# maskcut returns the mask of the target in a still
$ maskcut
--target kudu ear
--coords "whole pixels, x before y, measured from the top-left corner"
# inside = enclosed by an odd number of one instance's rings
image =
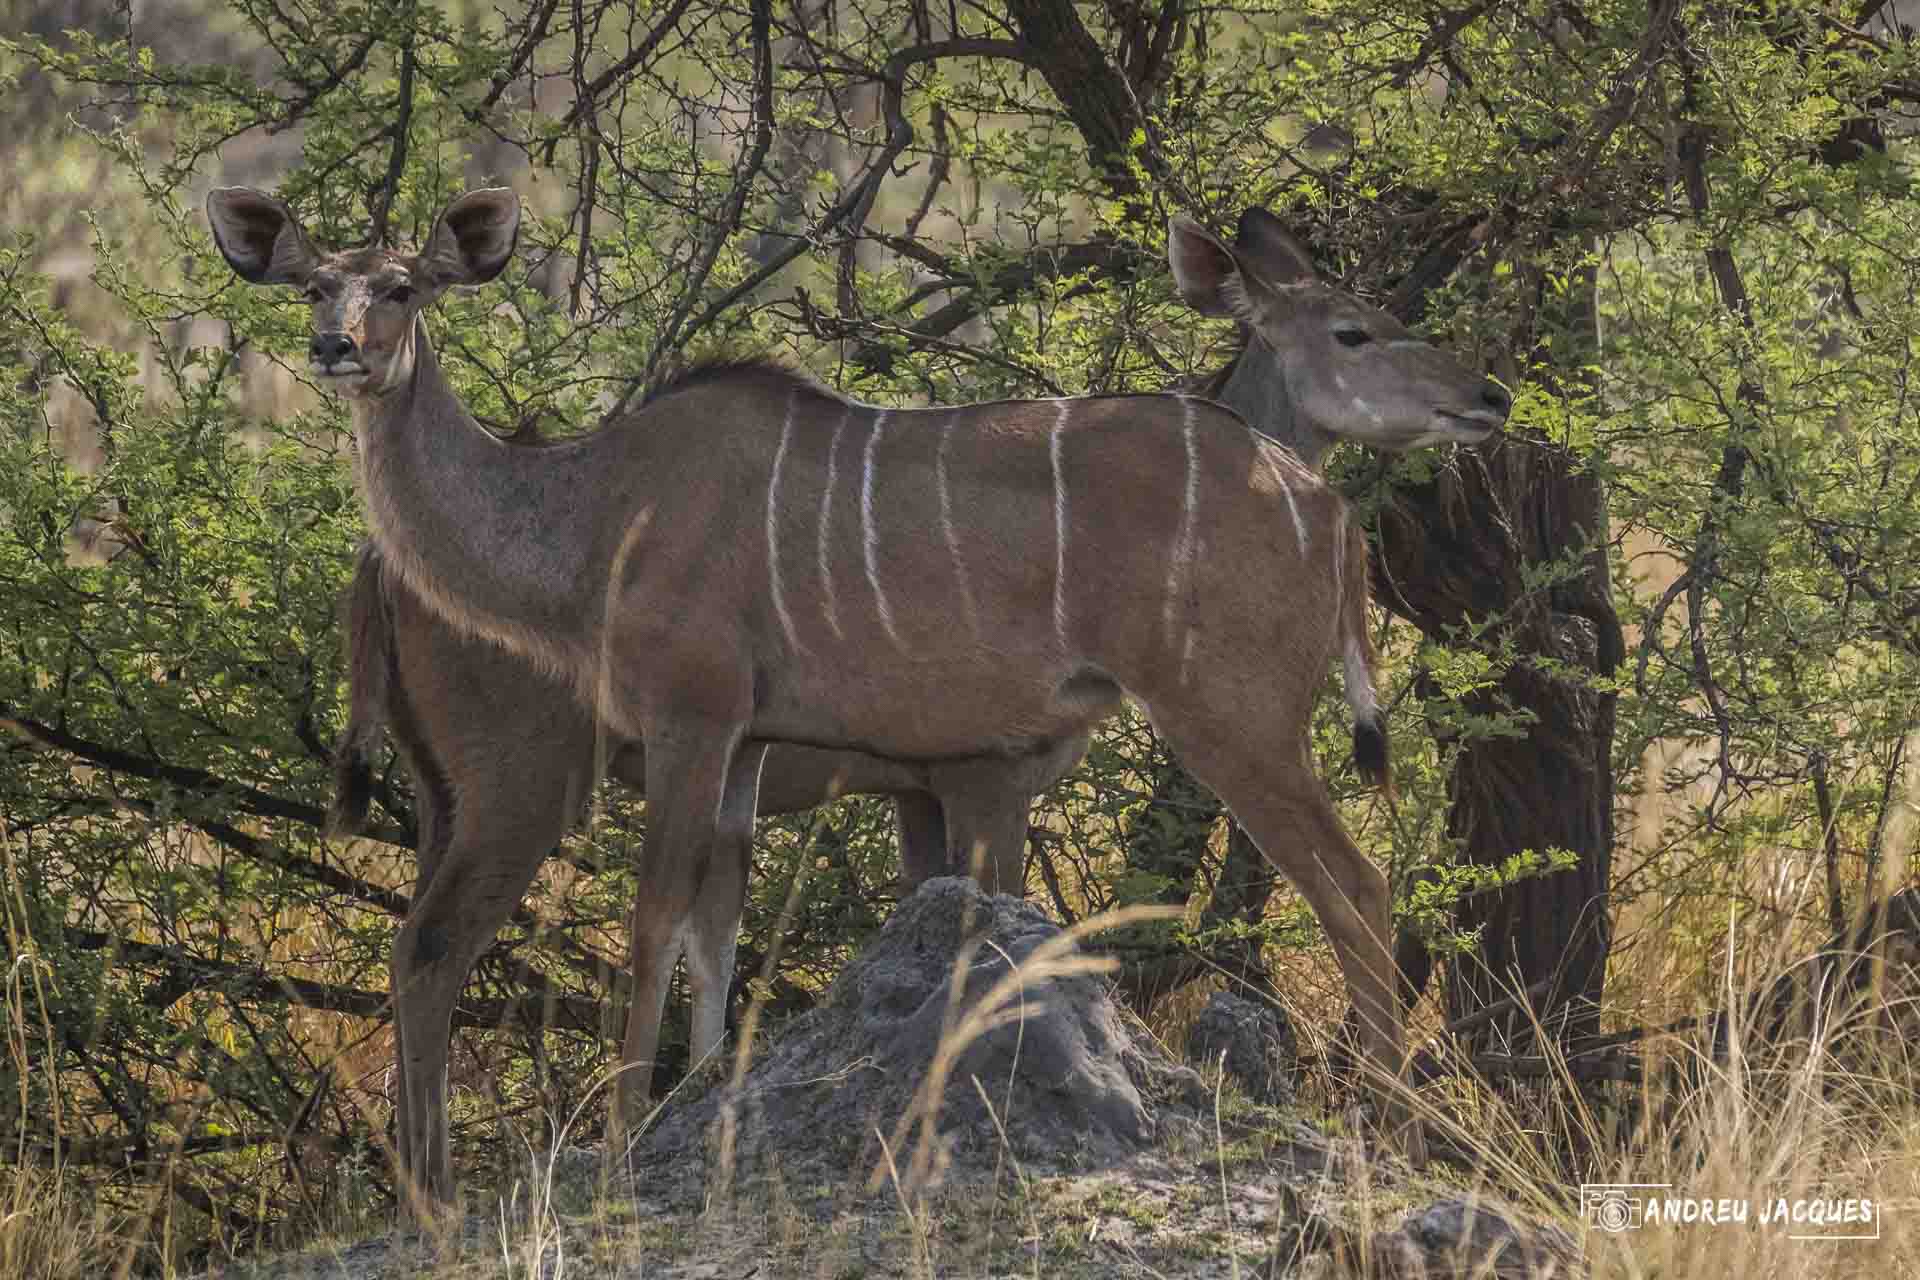
[[[1204,228],[1184,216],[1176,215],[1169,223],[1169,262],[1181,298],[1203,315],[1231,316],[1247,324],[1257,323],[1271,299],[1264,285],[1244,271],[1238,255]]]
[[[491,280],[503,270],[513,256],[520,222],[520,203],[516,193],[509,187],[475,190],[457,198],[442,213],[422,255],[439,285],[477,285]]]
[[[286,284],[304,281],[321,258],[290,209],[280,199],[244,186],[213,189],[207,197],[206,212],[216,244],[234,271],[251,284]]]
[[[1266,209],[1254,206],[1244,211],[1239,221],[1235,245],[1239,257],[1253,273],[1269,284],[1280,286],[1310,283],[1318,279],[1318,274],[1306,249],[1288,233],[1280,219]]]

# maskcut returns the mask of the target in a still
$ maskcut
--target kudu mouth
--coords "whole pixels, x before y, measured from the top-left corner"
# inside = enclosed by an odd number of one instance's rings
[[[1466,443],[1478,443],[1501,433],[1508,416],[1502,412],[1478,409],[1463,412],[1436,410],[1435,417],[1437,431],[1447,438]]]
[[[309,366],[309,373],[318,387],[324,392],[349,399],[360,398],[374,383],[372,371],[358,361],[345,360],[325,365],[313,361]]]
[[[1489,378],[1482,382],[1478,392],[1478,402],[1470,407],[1448,409],[1435,408],[1436,431],[1440,438],[1471,444],[1486,440],[1501,432],[1511,413],[1512,399],[1506,389]]]

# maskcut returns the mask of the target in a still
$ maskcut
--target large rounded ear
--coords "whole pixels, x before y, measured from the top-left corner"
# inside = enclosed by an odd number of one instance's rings
[[[1179,294],[1191,307],[1205,315],[1230,316],[1247,323],[1256,323],[1272,296],[1259,280],[1251,278],[1243,269],[1236,253],[1191,219],[1177,215],[1169,223],[1169,261]]]
[[[437,283],[444,286],[483,284],[498,275],[513,257],[520,220],[520,202],[511,187],[476,190],[454,200],[441,215],[422,255]]]
[[[1168,250],[1169,262],[1178,292],[1184,301],[1201,314],[1219,316],[1233,314],[1223,290],[1226,283],[1238,270],[1231,251],[1208,231],[1184,215],[1175,215],[1169,222]]]
[[[321,257],[288,207],[276,198],[251,188],[233,187],[215,189],[207,196],[206,211],[213,236],[223,256],[237,274],[252,284],[285,284],[305,281]]]
[[[1245,210],[1239,221],[1235,247],[1241,260],[1249,270],[1269,284],[1280,286],[1310,283],[1318,278],[1309,253],[1285,229],[1280,219],[1266,209],[1255,206]]]

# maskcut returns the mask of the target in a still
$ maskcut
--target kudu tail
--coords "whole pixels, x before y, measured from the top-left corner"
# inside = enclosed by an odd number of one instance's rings
[[[326,831],[330,835],[362,834],[367,828],[373,788],[372,756],[386,716],[389,675],[392,668],[392,623],[387,609],[380,557],[370,540],[362,545],[343,607],[343,622],[348,641],[350,697],[348,726],[334,749],[334,793],[328,810]]]
[[[1345,695],[1354,716],[1354,759],[1361,776],[1369,785],[1382,789],[1390,798],[1393,793],[1390,765],[1390,747],[1386,715],[1378,697],[1377,658],[1368,628],[1367,607],[1370,598],[1368,549],[1365,534],[1357,523],[1343,522],[1344,548],[1339,631],[1344,667]]]

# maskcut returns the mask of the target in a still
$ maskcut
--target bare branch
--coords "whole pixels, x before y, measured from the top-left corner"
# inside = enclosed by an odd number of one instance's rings
[[[320,808],[295,801],[196,768],[176,765],[95,742],[25,717],[13,715],[0,706],[0,727],[36,746],[60,751],[102,768],[171,785],[189,793],[234,801],[246,812],[260,817],[292,820],[323,828],[326,815]],[[410,836],[396,829],[386,828],[368,834],[392,844],[411,844]]]
[[[691,6],[692,0],[675,0],[668,11],[646,36],[623,57],[589,82],[559,123],[562,133],[578,124],[582,118],[595,110],[598,98],[621,83],[625,77],[644,64],[660,44],[677,26],[681,18]],[[550,164],[552,157],[550,150],[547,159]]]
[[[676,348],[682,338],[682,327],[724,246],[738,228],[750,191],[762,170],[773,141],[773,75],[771,37],[771,0],[753,0],[751,30],[755,63],[753,102],[753,139],[748,152],[737,169],[733,185],[709,237],[691,267],[678,304],[658,335],[643,367],[645,380],[650,381],[668,352]]]
[[[498,102],[512,82],[524,68],[548,33],[552,19],[559,6],[559,0],[546,0],[537,12],[530,15],[524,35],[505,65],[493,78],[489,90],[479,106],[482,111],[489,110]]]
[[[389,243],[389,219],[407,159],[414,94],[415,56],[414,33],[410,27],[401,51],[396,118],[391,128],[392,143],[387,170],[383,182],[371,202],[370,245],[385,245]]]
[[[76,951],[112,951],[134,965],[160,967],[169,979],[147,1003],[163,1008],[190,991],[213,988],[235,1001],[277,1001],[301,1007],[375,1018],[388,1017],[391,996],[385,992],[273,973],[264,968],[205,958],[175,947],[135,941],[96,931],[68,928],[60,935],[65,945]],[[512,1024],[550,1027],[599,1034],[602,1019],[600,1002],[589,998],[556,994],[544,982],[534,996],[511,999],[462,999],[453,1010],[454,1026],[487,1029]]]

